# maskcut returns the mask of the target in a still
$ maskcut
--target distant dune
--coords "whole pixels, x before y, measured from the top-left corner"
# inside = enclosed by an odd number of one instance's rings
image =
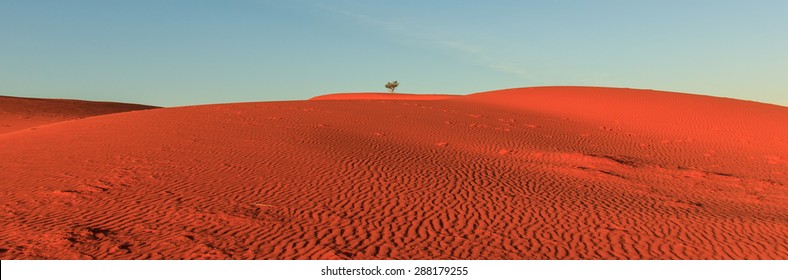
[[[137,110],[156,108],[152,106],[133,104],[102,102],[96,102],[76,100],[58,99],[22,98],[16,97],[0,96],[0,134],[46,124],[100,115]]]
[[[582,87],[541,87],[494,91],[461,96],[364,93],[320,96],[312,100],[211,105],[145,110],[80,119],[0,135],[0,259],[788,259],[788,107],[729,99],[661,91]],[[72,110],[54,105],[52,110],[63,112]]]
[[[317,96],[310,99],[311,100],[441,100],[456,97],[459,95],[437,94],[406,94],[398,93],[394,94],[390,93],[336,93],[334,94],[329,94]]]

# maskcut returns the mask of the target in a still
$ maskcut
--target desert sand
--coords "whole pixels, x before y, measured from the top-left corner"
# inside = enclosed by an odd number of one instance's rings
[[[0,259],[788,259],[788,108],[755,102],[681,93],[615,88],[573,87],[537,87],[484,92],[462,96],[365,93],[327,95],[303,101],[242,103],[164,108],[133,107],[108,103],[74,106],[55,100],[0,99],[0,153]],[[18,116],[37,116],[35,121],[22,121]]]
[[[6,96],[0,96],[0,134],[34,127],[48,124],[100,115],[122,112],[155,108],[157,107],[144,105],[107,102],[98,102],[75,100],[59,99],[23,98]]]

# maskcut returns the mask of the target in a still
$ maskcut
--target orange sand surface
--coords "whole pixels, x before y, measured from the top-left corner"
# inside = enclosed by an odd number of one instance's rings
[[[438,94],[406,94],[398,93],[394,94],[386,93],[337,93],[333,94],[328,94],[314,97],[309,100],[441,100],[456,97],[458,95]]]
[[[78,100],[52,99],[24,98],[4,96],[0,96],[0,134],[57,122],[84,118],[94,116],[129,111],[155,108],[157,107],[133,104],[82,101]]]
[[[135,108],[108,103],[74,106],[55,100],[36,100],[26,106],[0,99],[0,124],[10,124],[0,134],[0,259],[788,259],[788,107],[706,96],[646,90],[581,87],[537,87],[486,92],[462,96],[438,95],[339,94],[298,101],[224,104],[152,109],[106,115]],[[19,116],[35,116],[42,121],[22,122]]]

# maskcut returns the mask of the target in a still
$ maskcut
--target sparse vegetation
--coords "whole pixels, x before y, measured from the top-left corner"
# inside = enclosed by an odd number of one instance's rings
[[[395,82],[388,82],[385,87],[391,91],[389,92],[393,94],[396,88],[399,84],[398,81],[393,81]]]

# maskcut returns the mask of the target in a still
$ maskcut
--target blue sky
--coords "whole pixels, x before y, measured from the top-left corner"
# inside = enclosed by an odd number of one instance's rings
[[[696,93],[788,105],[788,5],[788,1],[438,1],[307,1],[185,1],[109,0],[81,1],[0,0],[0,95],[118,101],[169,106],[250,101],[296,100],[333,92],[384,91],[386,81],[399,80],[399,92],[464,94],[505,88],[550,85],[586,85],[643,88]]]

